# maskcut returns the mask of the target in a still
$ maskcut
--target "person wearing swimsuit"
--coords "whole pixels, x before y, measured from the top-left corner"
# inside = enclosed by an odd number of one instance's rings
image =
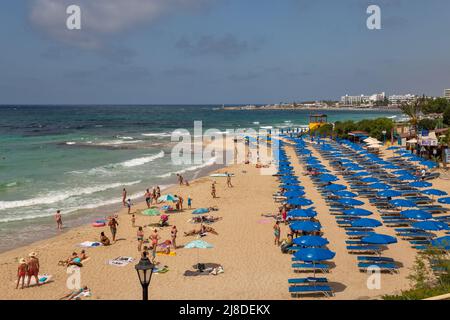
[[[178,231],[176,227],[177,226],[173,226],[171,230],[171,236],[172,244],[174,249],[177,249],[176,243],[177,233]]]
[[[277,221],[274,226],[273,228],[274,230],[274,238],[275,236],[274,244],[278,246],[279,246],[280,242],[280,236],[281,232],[279,224],[281,222]]]
[[[149,190],[150,189],[146,189],[146,192],[144,196],[145,198],[146,203],[148,208],[150,208],[152,201],[152,195]]]
[[[57,210],[55,217],[55,218],[57,225],[57,229],[60,230],[61,230],[63,225],[62,222],[62,217],[60,211],[61,210]]]
[[[142,248],[142,246],[144,239],[144,234],[142,226],[141,228],[140,226],[137,232],[138,247],[138,251],[140,252]]]
[[[112,218],[109,222],[110,231],[111,231],[113,243],[114,242],[116,241],[116,237],[117,229],[118,224],[115,218]]]
[[[31,278],[34,277],[36,281],[36,285],[39,286],[39,277],[38,279],[40,265],[39,267],[39,260],[36,253],[33,252],[29,254],[29,259],[27,263],[27,272],[28,278],[27,287],[29,287],[30,286]]]
[[[27,273],[28,269],[27,263],[25,259],[23,258],[22,257],[19,261],[18,271],[17,274],[18,277],[17,282],[16,289],[18,289],[19,283],[22,282],[21,285],[21,289],[25,288],[24,287],[25,277]]]

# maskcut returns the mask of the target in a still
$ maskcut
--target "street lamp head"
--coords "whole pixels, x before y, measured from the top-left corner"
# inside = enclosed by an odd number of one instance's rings
[[[143,287],[148,287],[149,283],[150,283],[154,267],[154,266],[148,258],[149,257],[143,256],[137,265],[135,265],[135,268],[137,272],[140,282]]]

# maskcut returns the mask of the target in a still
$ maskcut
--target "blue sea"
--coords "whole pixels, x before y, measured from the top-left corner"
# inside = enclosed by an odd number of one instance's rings
[[[171,132],[177,129],[193,129],[194,121],[203,121],[204,130],[213,128],[218,130],[266,127],[270,126],[282,128],[306,125],[311,111],[271,110],[224,110],[217,105],[190,106],[186,105],[156,106],[0,106],[0,251],[2,251],[56,234],[53,217],[57,208],[62,211],[65,224],[70,227],[82,224],[120,209],[121,191],[124,186],[135,201],[141,201],[145,189],[158,185],[164,188],[174,183],[175,173],[181,172],[188,177],[192,178],[216,168],[214,164],[192,165],[175,165],[171,163],[170,152],[173,145],[170,138]],[[400,116],[398,113],[386,111],[327,111],[330,121]]]

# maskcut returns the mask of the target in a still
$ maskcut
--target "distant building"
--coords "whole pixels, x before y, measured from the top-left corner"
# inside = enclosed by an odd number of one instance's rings
[[[450,100],[450,89],[445,89],[444,93],[444,97],[449,100]]]
[[[400,105],[401,103],[413,101],[417,99],[417,96],[412,94],[406,94],[404,95],[393,95],[389,96],[388,100],[391,105]]]
[[[341,97],[341,104],[347,106],[358,106],[364,104],[368,104],[385,101],[386,95],[383,91],[383,93],[379,93],[368,96],[364,95],[354,96],[346,95]]]

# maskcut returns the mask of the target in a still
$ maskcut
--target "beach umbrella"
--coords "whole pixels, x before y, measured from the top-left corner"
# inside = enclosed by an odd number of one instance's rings
[[[303,190],[292,190],[294,191],[289,191],[284,193],[284,196],[288,198],[291,198],[300,197],[306,194],[305,193]]]
[[[287,200],[287,203],[294,206],[308,206],[313,204],[313,202],[311,200],[303,198],[299,198],[293,199],[292,198]]]
[[[422,210],[405,210],[400,213],[402,216],[408,219],[417,220],[427,220],[432,218],[432,216],[429,212]]]
[[[343,213],[344,215],[355,216],[369,216],[373,213],[365,209],[358,208],[354,208],[352,209],[344,210]]]
[[[337,184],[330,184],[332,185],[328,185],[323,188],[327,191],[341,191],[347,189],[347,187],[343,185]]]
[[[337,191],[333,192],[333,194],[339,197],[352,198],[354,198],[358,196],[358,195],[352,192],[343,190],[344,191]]]
[[[438,200],[439,203],[444,204],[450,204],[450,197],[445,197],[447,198],[442,198]]]
[[[385,245],[390,244],[397,243],[397,239],[394,237],[388,235],[378,234],[371,234],[371,235],[364,237],[361,240],[362,243],[371,244],[376,244]]]
[[[186,249],[197,249],[197,261],[199,265],[199,249],[209,249],[213,248],[213,245],[206,242],[202,240],[195,240],[191,242],[190,242],[183,247]]]
[[[320,248],[307,248],[305,249],[301,249],[297,251],[294,255],[295,258],[301,261],[308,262],[314,262],[330,260],[334,258],[335,257],[335,253],[328,249]]]
[[[295,209],[288,212],[288,217],[297,218],[312,218],[316,216],[317,216],[317,214],[314,210],[310,209]]]
[[[428,221],[423,221],[412,223],[412,227],[414,228],[423,230],[428,231],[435,231],[448,230],[450,229],[448,225],[449,224],[447,224],[443,222],[431,220],[426,220]]]
[[[304,187],[302,186],[296,185],[292,185],[282,184],[284,185],[280,185],[280,188],[291,191],[300,190],[304,190]]]
[[[300,246],[307,247],[321,247],[326,245],[330,243],[328,240],[319,236],[302,236],[293,240],[293,243]]]
[[[338,202],[345,205],[350,206],[359,206],[364,205],[364,202],[351,198],[341,198],[343,199],[338,199],[337,202]]]
[[[295,258],[301,261],[313,263],[314,267],[316,263],[317,262],[324,261],[332,259],[335,257],[335,253],[327,249],[319,248],[308,248],[304,249],[301,249],[297,251],[294,255]],[[314,278],[315,276],[315,268],[314,270]]]
[[[362,218],[362,219],[355,220],[351,222],[351,226],[353,227],[368,228],[373,228],[377,227],[382,226],[382,223],[380,221],[373,219]]]
[[[385,190],[393,188],[389,185],[384,183],[375,183],[373,184],[368,185],[368,187],[373,189],[380,190]]]
[[[142,211],[142,214],[146,216],[159,216],[161,214],[159,210],[154,208],[150,209],[149,209]]]
[[[372,183],[379,182],[380,180],[376,178],[372,177],[367,177],[359,180],[362,182],[367,183]]]
[[[319,176],[319,180],[322,182],[332,182],[340,180],[337,177],[330,174],[323,174]]]
[[[417,207],[417,204],[411,201],[403,199],[396,199],[394,200],[390,200],[389,203],[394,206],[397,207],[406,208],[410,208]]]
[[[417,181],[415,182],[409,183],[409,186],[417,188],[422,188],[431,187],[432,185],[431,183],[424,181]]]
[[[425,189],[427,190],[423,190],[420,192],[427,195],[438,196],[444,196],[448,195],[448,193],[444,191],[436,189]]]
[[[377,196],[380,197],[397,197],[402,196],[402,193],[398,191],[394,190],[384,190],[386,191],[381,191],[377,193]]]
[[[197,215],[205,214],[210,212],[210,210],[206,208],[201,208],[194,210],[192,213],[192,214]]]
[[[290,228],[294,231],[299,231],[310,232],[319,231],[321,230],[321,226],[320,223],[311,221],[298,221],[290,224]]]
[[[372,174],[366,171],[361,171],[353,174],[352,175],[353,177],[368,176]]]
[[[445,236],[443,237],[437,238],[432,240],[431,242],[432,246],[445,249],[446,250],[450,250],[450,236]]]
[[[392,170],[399,169],[400,167],[396,165],[390,164],[387,164],[383,165],[384,170],[385,169],[389,169]]]
[[[158,201],[161,202],[169,202],[169,201],[173,202],[177,202],[178,200],[178,198],[173,195],[169,194],[168,195],[164,195],[158,198]]]

